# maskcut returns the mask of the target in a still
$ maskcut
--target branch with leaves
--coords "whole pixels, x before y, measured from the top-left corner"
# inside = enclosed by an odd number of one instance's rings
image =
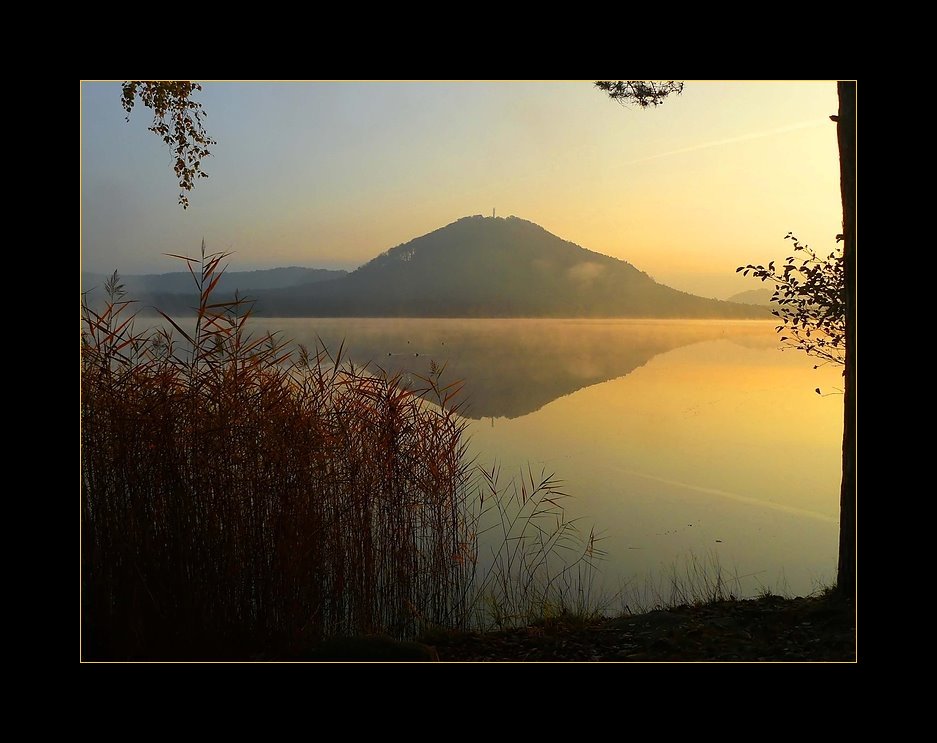
[[[795,251],[803,255],[788,257],[782,267],[777,269],[773,260],[766,266],[749,264],[735,269],[747,276],[750,272],[754,278],[775,283],[775,288],[770,301],[778,306],[771,313],[783,322],[775,328],[777,332],[787,334],[780,337],[781,342],[829,363],[845,364],[846,291],[843,252],[839,246],[826,257],[820,256],[806,244],[802,244],[794,234],[789,232],[785,238],[793,241]],[[838,243],[842,236],[837,236]]]
[[[620,81],[596,81],[595,86],[608,94],[610,98],[622,104],[635,103],[642,108],[661,105],[670,94],[678,94],[682,93],[684,85],[682,81]]]
[[[179,202],[185,210],[189,204],[187,195],[194,187],[196,179],[209,176],[201,168],[201,160],[210,155],[210,147],[217,143],[205,131],[202,120],[205,115],[201,103],[192,99],[193,94],[203,88],[198,83],[187,81],[125,81],[122,87],[122,105],[129,118],[138,96],[142,104],[153,111],[153,123],[147,128],[158,135],[170,149],[174,160],[173,166],[180,188]]]

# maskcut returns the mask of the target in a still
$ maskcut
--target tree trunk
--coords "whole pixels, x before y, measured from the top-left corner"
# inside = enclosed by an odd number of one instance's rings
[[[843,210],[844,260],[846,291],[846,335],[843,449],[841,493],[839,550],[837,589],[840,595],[854,599],[856,594],[856,447],[856,229],[856,82],[838,82],[839,107],[837,129],[840,162],[841,192]]]

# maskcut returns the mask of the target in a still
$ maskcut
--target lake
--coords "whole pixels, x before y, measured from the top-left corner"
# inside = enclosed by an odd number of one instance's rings
[[[536,320],[514,320],[262,318],[256,324],[282,331],[285,338],[313,346],[318,335],[332,351],[344,340],[344,355],[357,363],[372,362],[391,372],[427,376],[433,364],[446,366],[441,380],[464,380],[463,401],[472,451],[484,467],[499,462],[503,476],[530,468],[536,477],[543,471],[563,481],[567,510],[586,531],[594,524],[606,552],[598,582],[624,606],[634,594],[665,586],[673,573],[717,564],[739,593],[756,596],[763,588],[802,596],[834,581],[837,550],[843,400],[840,368],[813,368],[815,361],[794,350],[780,351],[772,321]]]

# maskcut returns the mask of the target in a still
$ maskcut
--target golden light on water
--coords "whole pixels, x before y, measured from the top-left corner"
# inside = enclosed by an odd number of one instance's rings
[[[464,379],[472,452],[486,468],[499,463],[506,478],[524,472],[555,474],[564,484],[570,514],[607,537],[603,576],[611,584],[665,570],[685,554],[705,555],[715,550],[724,568],[754,575],[765,584],[807,594],[833,575],[836,555],[842,425],[841,369],[830,366],[814,370],[814,362],[796,350],[780,351],[773,321],[546,320],[374,320],[352,319],[274,319],[269,322],[296,340],[308,342],[320,335],[334,347],[346,337],[346,353],[359,361],[374,359],[391,371],[401,368],[426,376],[430,360],[447,364],[446,380]],[[393,352],[417,347],[421,356]],[[745,589],[757,593],[759,584],[750,582]]]
[[[707,340],[670,350],[623,377],[589,387],[558,399],[533,414],[512,420],[496,419],[493,426],[480,423],[472,428],[476,448],[516,470],[530,464],[566,480],[573,513],[604,531],[615,555],[610,558],[609,574],[629,577],[670,564],[677,555],[718,550],[726,564],[750,571],[766,570],[773,582],[784,570],[784,579],[804,593],[813,590],[812,581],[832,570],[838,518],[839,460],[842,431],[842,397],[834,392],[842,384],[838,368],[813,369],[810,361],[796,351],[778,353],[772,325],[765,322],[736,333],[735,340]],[[817,386],[832,395],[823,398],[814,391]]]

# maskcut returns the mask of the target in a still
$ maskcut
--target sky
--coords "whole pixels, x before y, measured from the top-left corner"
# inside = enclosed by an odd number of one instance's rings
[[[204,106],[207,133],[217,141],[184,211],[177,201],[179,192],[167,147],[147,128],[152,118],[139,102],[127,122],[117,82],[84,82],[80,84],[81,218],[81,269],[94,272],[161,273],[185,268],[164,253],[197,254],[203,238],[209,251],[229,251],[231,271],[290,265],[352,269],[390,248],[472,214],[517,215],[590,250],[627,260],[662,283],[708,297],[723,298],[761,285],[734,272],[737,266],[786,257],[793,251],[784,236],[791,231],[820,252],[832,250],[842,220],[835,125],[828,118],[837,111],[836,83],[829,81],[793,82],[689,81],[680,95],[651,110],[620,106],[588,82],[205,82],[196,97]]]

